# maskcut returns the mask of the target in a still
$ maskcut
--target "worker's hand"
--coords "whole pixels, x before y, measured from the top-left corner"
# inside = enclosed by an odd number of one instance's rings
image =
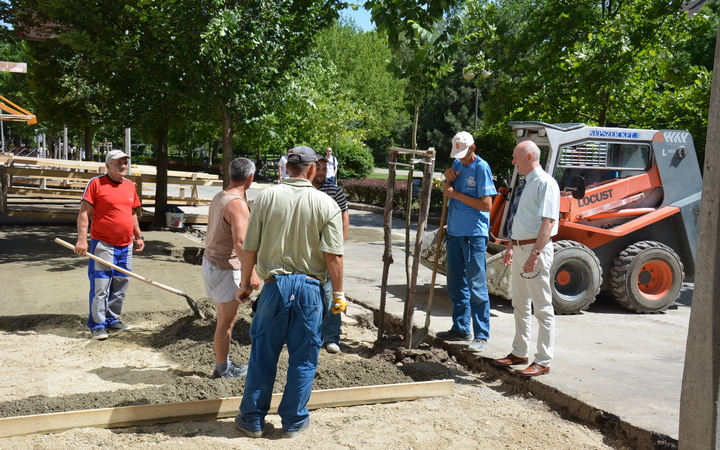
[[[261,281],[260,279],[254,270],[253,271],[252,275],[251,273],[250,285],[252,288],[252,290],[258,290],[260,287]]]
[[[248,285],[244,286],[240,286],[236,292],[234,300],[242,304],[246,303],[250,300],[250,296],[253,290],[252,285]]]
[[[503,260],[504,265],[511,265],[513,261],[512,262],[513,254],[513,250],[511,247],[506,249],[504,253]]]
[[[343,292],[335,292],[335,290],[332,294],[333,304],[330,311],[334,314],[339,314],[346,310],[347,306],[347,301]]]
[[[444,176],[446,179],[448,183],[453,183],[459,174],[460,173],[456,171],[451,168],[449,168],[444,172]]]
[[[81,256],[85,256],[89,248],[87,240],[81,240],[79,238],[75,245],[74,252],[76,254]]]
[[[145,241],[142,239],[136,239],[134,242],[134,251],[135,253],[139,253],[143,251],[145,247]]]
[[[453,196],[455,192],[454,188],[448,184],[444,186],[443,192],[443,196],[449,198],[453,198]]]

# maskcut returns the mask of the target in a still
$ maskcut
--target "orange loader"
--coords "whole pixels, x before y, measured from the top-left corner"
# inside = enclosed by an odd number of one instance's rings
[[[553,124],[538,122],[509,122],[517,142],[532,140],[541,148],[541,166],[558,180],[561,190],[559,233],[553,237],[555,254],[550,273],[553,287],[553,304],[557,314],[575,314],[587,309],[601,290],[608,290],[621,305],[634,312],[651,313],[665,310],[678,298],[684,280],[694,277],[702,178],[690,132],[679,130],[649,130],[587,126],[581,123]],[[508,186],[498,189],[491,212],[491,233],[487,261],[488,286],[491,294],[510,299],[510,267],[506,268],[501,261],[507,243],[505,226],[515,191],[521,180],[521,175],[514,172]],[[431,251],[424,251],[421,257],[426,266],[433,260]],[[433,236],[426,236],[423,248],[433,248]]]

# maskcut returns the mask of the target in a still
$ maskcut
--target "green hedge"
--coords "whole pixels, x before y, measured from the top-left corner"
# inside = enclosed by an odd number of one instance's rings
[[[388,184],[388,180],[368,179],[361,180],[342,180],[340,183],[350,201],[384,207],[385,205]],[[407,180],[395,181],[395,188],[393,200],[393,207],[397,210],[405,210],[405,206],[407,201]],[[431,191],[430,212],[432,214],[440,215],[442,208],[442,190],[434,187]],[[412,206],[414,210],[419,210],[419,201],[415,199]]]

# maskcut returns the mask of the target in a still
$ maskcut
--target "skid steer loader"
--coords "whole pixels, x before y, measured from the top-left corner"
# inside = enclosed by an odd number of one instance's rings
[[[556,313],[575,314],[584,310],[594,301],[600,290],[609,290],[620,304],[631,311],[649,313],[666,310],[678,297],[684,280],[694,276],[702,180],[693,142],[689,132],[680,130],[646,130],[587,126],[581,123],[553,124],[538,122],[509,122],[517,142],[532,140],[541,148],[541,166],[556,178],[561,188],[559,233],[553,237],[555,254],[550,273],[553,287],[553,303]],[[500,188],[492,206],[487,262],[488,287],[492,294],[510,299],[510,267],[503,266],[502,253],[507,245],[505,225],[521,175],[515,171],[507,187]],[[424,240],[421,260],[427,266],[434,261],[434,234],[427,234]],[[440,273],[444,268],[442,254]]]

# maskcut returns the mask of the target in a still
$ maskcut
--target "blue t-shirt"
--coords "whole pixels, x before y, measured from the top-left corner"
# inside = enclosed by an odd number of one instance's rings
[[[486,196],[493,196],[497,194],[492,178],[492,174],[489,165],[479,155],[472,163],[466,166],[457,159],[453,162],[452,169],[459,173],[453,184],[454,190],[477,199]],[[489,212],[480,211],[456,199],[450,199],[448,206],[448,234],[454,236],[488,236],[489,226]]]

